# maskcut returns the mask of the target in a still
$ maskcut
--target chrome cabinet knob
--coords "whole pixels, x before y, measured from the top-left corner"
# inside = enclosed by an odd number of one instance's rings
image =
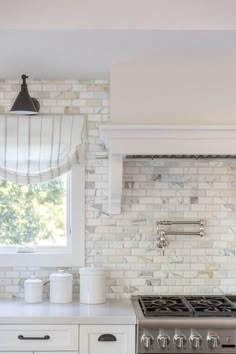
[[[211,335],[207,337],[207,341],[209,348],[214,349],[216,349],[220,344],[220,340],[219,336],[215,335]]]
[[[201,336],[197,335],[192,335],[189,340],[192,347],[192,348],[196,349],[200,348],[201,344],[202,344],[202,340]]]
[[[174,342],[175,346],[179,349],[182,349],[184,346],[186,342],[187,341],[185,336],[181,335],[177,335],[175,336],[174,337]]]
[[[161,335],[157,337],[157,341],[160,347],[163,349],[167,348],[167,346],[168,346],[170,342],[170,338],[168,336],[164,335]]]
[[[150,335],[143,335],[141,338],[141,342],[147,350],[148,349],[149,349],[153,343],[154,342],[154,338]]]

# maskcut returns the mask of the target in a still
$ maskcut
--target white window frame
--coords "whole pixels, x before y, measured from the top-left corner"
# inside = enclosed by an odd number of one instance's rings
[[[66,249],[62,247],[37,247],[36,252],[30,253],[21,253],[17,252],[15,247],[12,248],[8,247],[0,247],[0,266],[14,266],[43,267],[64,267],[83,266],[85,262],[85,168],[84,161],[71,170],[69,178],[70,178],[68,197],[69,220],[68,221],[70,230],[67,231],[71,234],[67,235],[69,242],[72,245]]]

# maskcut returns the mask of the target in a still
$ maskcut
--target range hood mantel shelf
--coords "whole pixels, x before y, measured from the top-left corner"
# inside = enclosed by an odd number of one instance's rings
[[[123,157],[132,155],[151,156],[155,155],[196,156],[204,155],[211,156],[231,156],[236,155],[236,125],[141,125],[117,125],[104,125],[100,126],[100,136],[106,147],[109,151],[109,204],[110,214],[119,214],[121,210],[122,185],[123,173]]]

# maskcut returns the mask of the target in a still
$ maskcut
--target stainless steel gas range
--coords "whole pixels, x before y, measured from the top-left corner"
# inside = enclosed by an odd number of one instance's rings
[[[226,296],[132,296],[132,301],[137,318],[137,353],[159,353],[166,354],[175,353],[203,353],[212,353],[216,354],[225,353],[236,353],[236,307]]]

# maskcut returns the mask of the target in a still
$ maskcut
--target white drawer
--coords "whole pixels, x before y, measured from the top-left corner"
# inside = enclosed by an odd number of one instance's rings
[[[84,354],[135,354],[135,325],[80,325],[80,353]],[[105,338],[105,341],[101,340]]]
[[[44,352],[46,351],[40,352],[38,351],[33,354],[79,354],[79,352],[78,351],[74,352],[76,351],[68,351],[70,352],[66,351],[50,352]],[[29,352],[27,353],[22,353],[25,354],[32,354]],[[21,353],[12,353],[15,354],[23,354]],[[8,354],[12,354],[10,353],[5,353]],[[0,353],[1,354],[1,351]]]
[[[78,326],[74,325],[0,325],[0,352],[4,350],[7,351],[53,351],[78,351]]]

